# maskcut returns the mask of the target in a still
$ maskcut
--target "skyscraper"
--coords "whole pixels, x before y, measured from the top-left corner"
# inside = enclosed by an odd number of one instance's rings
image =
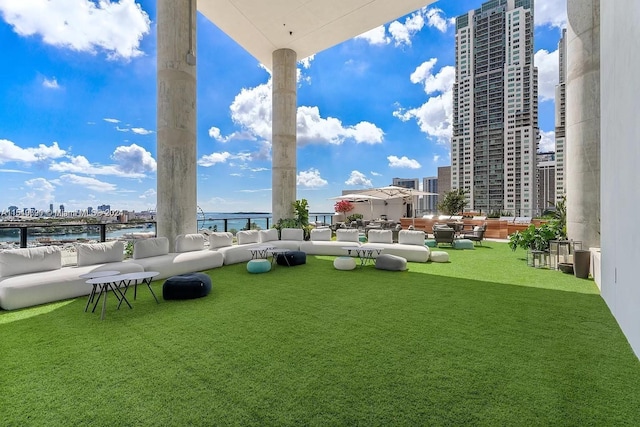
[[[422,214],[434,214],[437,212],[438,196],[438,177],[435,176],[431,177],[427,177],[423,178],[423,191],[425,192],[436,193],[433,195],[426,195],[421,197],[421,204],[420,209]]]
[[[567,66],[566,59],[566,29],[563,29],[561,38],[558,45],[559,63],[559,83],[556,87],[555,92],[555,120],[556,166],[555,193],[556,201],[561,201],[565,193],[565,147],[566,105],[566,70]]]
[[[467,192],[468,202],[467,209],[486,212],[507,211],[515,215],[532,216],[536,207],[536,193],[535,178],[538,135],[537,70],[534,66],[533,39],[533,0],[492,0],[456,19],[456,79],[454,85],[451,185],[453,189],[462,188]]]

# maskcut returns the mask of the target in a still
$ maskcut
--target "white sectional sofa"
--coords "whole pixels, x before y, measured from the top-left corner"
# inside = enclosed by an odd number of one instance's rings
[[[115,241],[95,244],[77,244],[78,266],[62,267],[61,247],[47,246],[0,251],[0,308],[7,310],[12,310],[90,294],[92,288],[80,275],[87,274],[91,272],[113,270],[122,273],[144,272],[142,265],[130,262],[123,262],[124,254],[124,242]]]
[[[346,256],[348,251],[342,248],[349,247],[360,247],[359,237],[359,233],[357,229],[336,229],[336,240],[331,240],[331,229],[327,228],[321,228],[319,229],[312,229],[310,233],[310,240],[301,242],[300,245],[300,250],[310,255],[325,255]]]
[[[278,230],[274,229],[262,230],[259,231],[259,242],[266,245],[271,245],[278,248],[292,250],[296,251],[300,250],[300,246],[304,239],[304,234],[302,228],[283,228],[280,233],[280,238],[278,235]]]
[[[0,251],[0,309],[11,310],[90,294],[91,287],[81,275],[93,272],[110,270],[125,273],[156,271],[160,273],[154,280],[162,279],[179,274],[212,269],[223,265],[223,254],[204,248],[204,236],[197,234],[189,234],[176,237],[176,252],[169,252],[168,238],[162,237],[136,240],[132,259],[124,261],[124,243],[119,241],[76,245],[77,257],[77,266],[62,267],[61,247],[51,246]]]
[[[398,243],[392,243],[392,230],[370,230],[368,236],[368,242],[362,245],[363,248],[370,247],[379,247],[384,248],[382,253],[400,256],[412,262],[427,262],[429,258],[430,252],[429,248],[424,244],[425,234],[423,231],[402,230],[398,232]]]
[[[165,237],[160,237],[136,240],[134,244],[133,258],[130,262],[140,265],[146,271],[156,271],[161,273],[152,280],[164,279],[176,275],[207,270],[223,266],[223,254],[205,248],[205,237],[200,234],[177,235],[175,245],[175,252],[169,252],[169,240]]]
[[[209,248],[214,251],[221,253],[224,257],[224,265],[246,262],[252,259],[252,254],[251,249],[267,246],[299,251],[300,245],[303,241],[303,229],[285,228],[280,231],[280,240],[278,237],[278,230],[274,229],[262,230],[244,230],[236,233],[237,244],[233,244],[233,234],[226,232],[215,232],[210,234],[209,239]]]
[[[209,237],[209,249],[223,255],[223,264],[228,265],[242,262],[246,262],[252,259],[251,249],[262,246],[259,241],[259,235],[258,230],[243,230],[236,233],[237,240],[237,244],[233,245],[233,234],[229,232],[213,232]]]

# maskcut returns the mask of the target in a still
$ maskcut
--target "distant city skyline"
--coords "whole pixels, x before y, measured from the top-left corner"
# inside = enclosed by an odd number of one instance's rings
[[[0,2],[0,42],[10,63],[0,81],[0,178],[3,183],[0,206],[18,205],[46,210],[51,202],[73,211],[104,203],[138,211],[156,208],[155,85],[155,0],[96,2],[78,0],[84,6],[70,10],[58,9],[59,2]],[[330,212],[334,203],[329,199],[344,190],[389,185],[395,176],[420,178],[437,175],[438,167],[450,165],[450,149],[454,55],[454,18],[483,3],[475,0],[443,0],[299,62],[298,100],[298,199],[308,199],[311,212]],[[198,205],[207,212],[271,211],[270,166],[271,74],[216,27],[198,15]],[[536,0],[535,58],[539,73],[541,151],[554,147],[554,92],[558,79],[557,44],[566,21],[565,1]]]

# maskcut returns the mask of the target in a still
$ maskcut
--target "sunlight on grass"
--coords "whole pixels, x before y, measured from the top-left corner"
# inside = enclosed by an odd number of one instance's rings
[[[25,309],[13,311],[6,311],[0,310],[0,325],[18,321],[45,314],[50,313],[58,309],[74,302],[74,300],[67,300]]]

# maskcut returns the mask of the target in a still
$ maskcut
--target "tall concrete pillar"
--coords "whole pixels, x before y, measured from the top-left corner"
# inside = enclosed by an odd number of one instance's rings
[[[567,200],[567,230],[569,238],[583,242],[583,248],[600,247],[600,0],[567,0],[568,23],[567,36],[566,124],[566,167],[565,184]]]
[[[196,0],[157,0],[157,212],[157,235],[169,238],[171,251],[173,251],[175,237],[180,234],[193,233],[197,231],[196,136],[196,69],[195,65],[196,23]]]
[[[297,55],[295,51],[288,49],[280,49],[273,52],[272,97],[272,211],[274,224],[280,219],[293,217],[293,204],[296,200],[297,159],[296,131],[297,98],[296,65]]]

